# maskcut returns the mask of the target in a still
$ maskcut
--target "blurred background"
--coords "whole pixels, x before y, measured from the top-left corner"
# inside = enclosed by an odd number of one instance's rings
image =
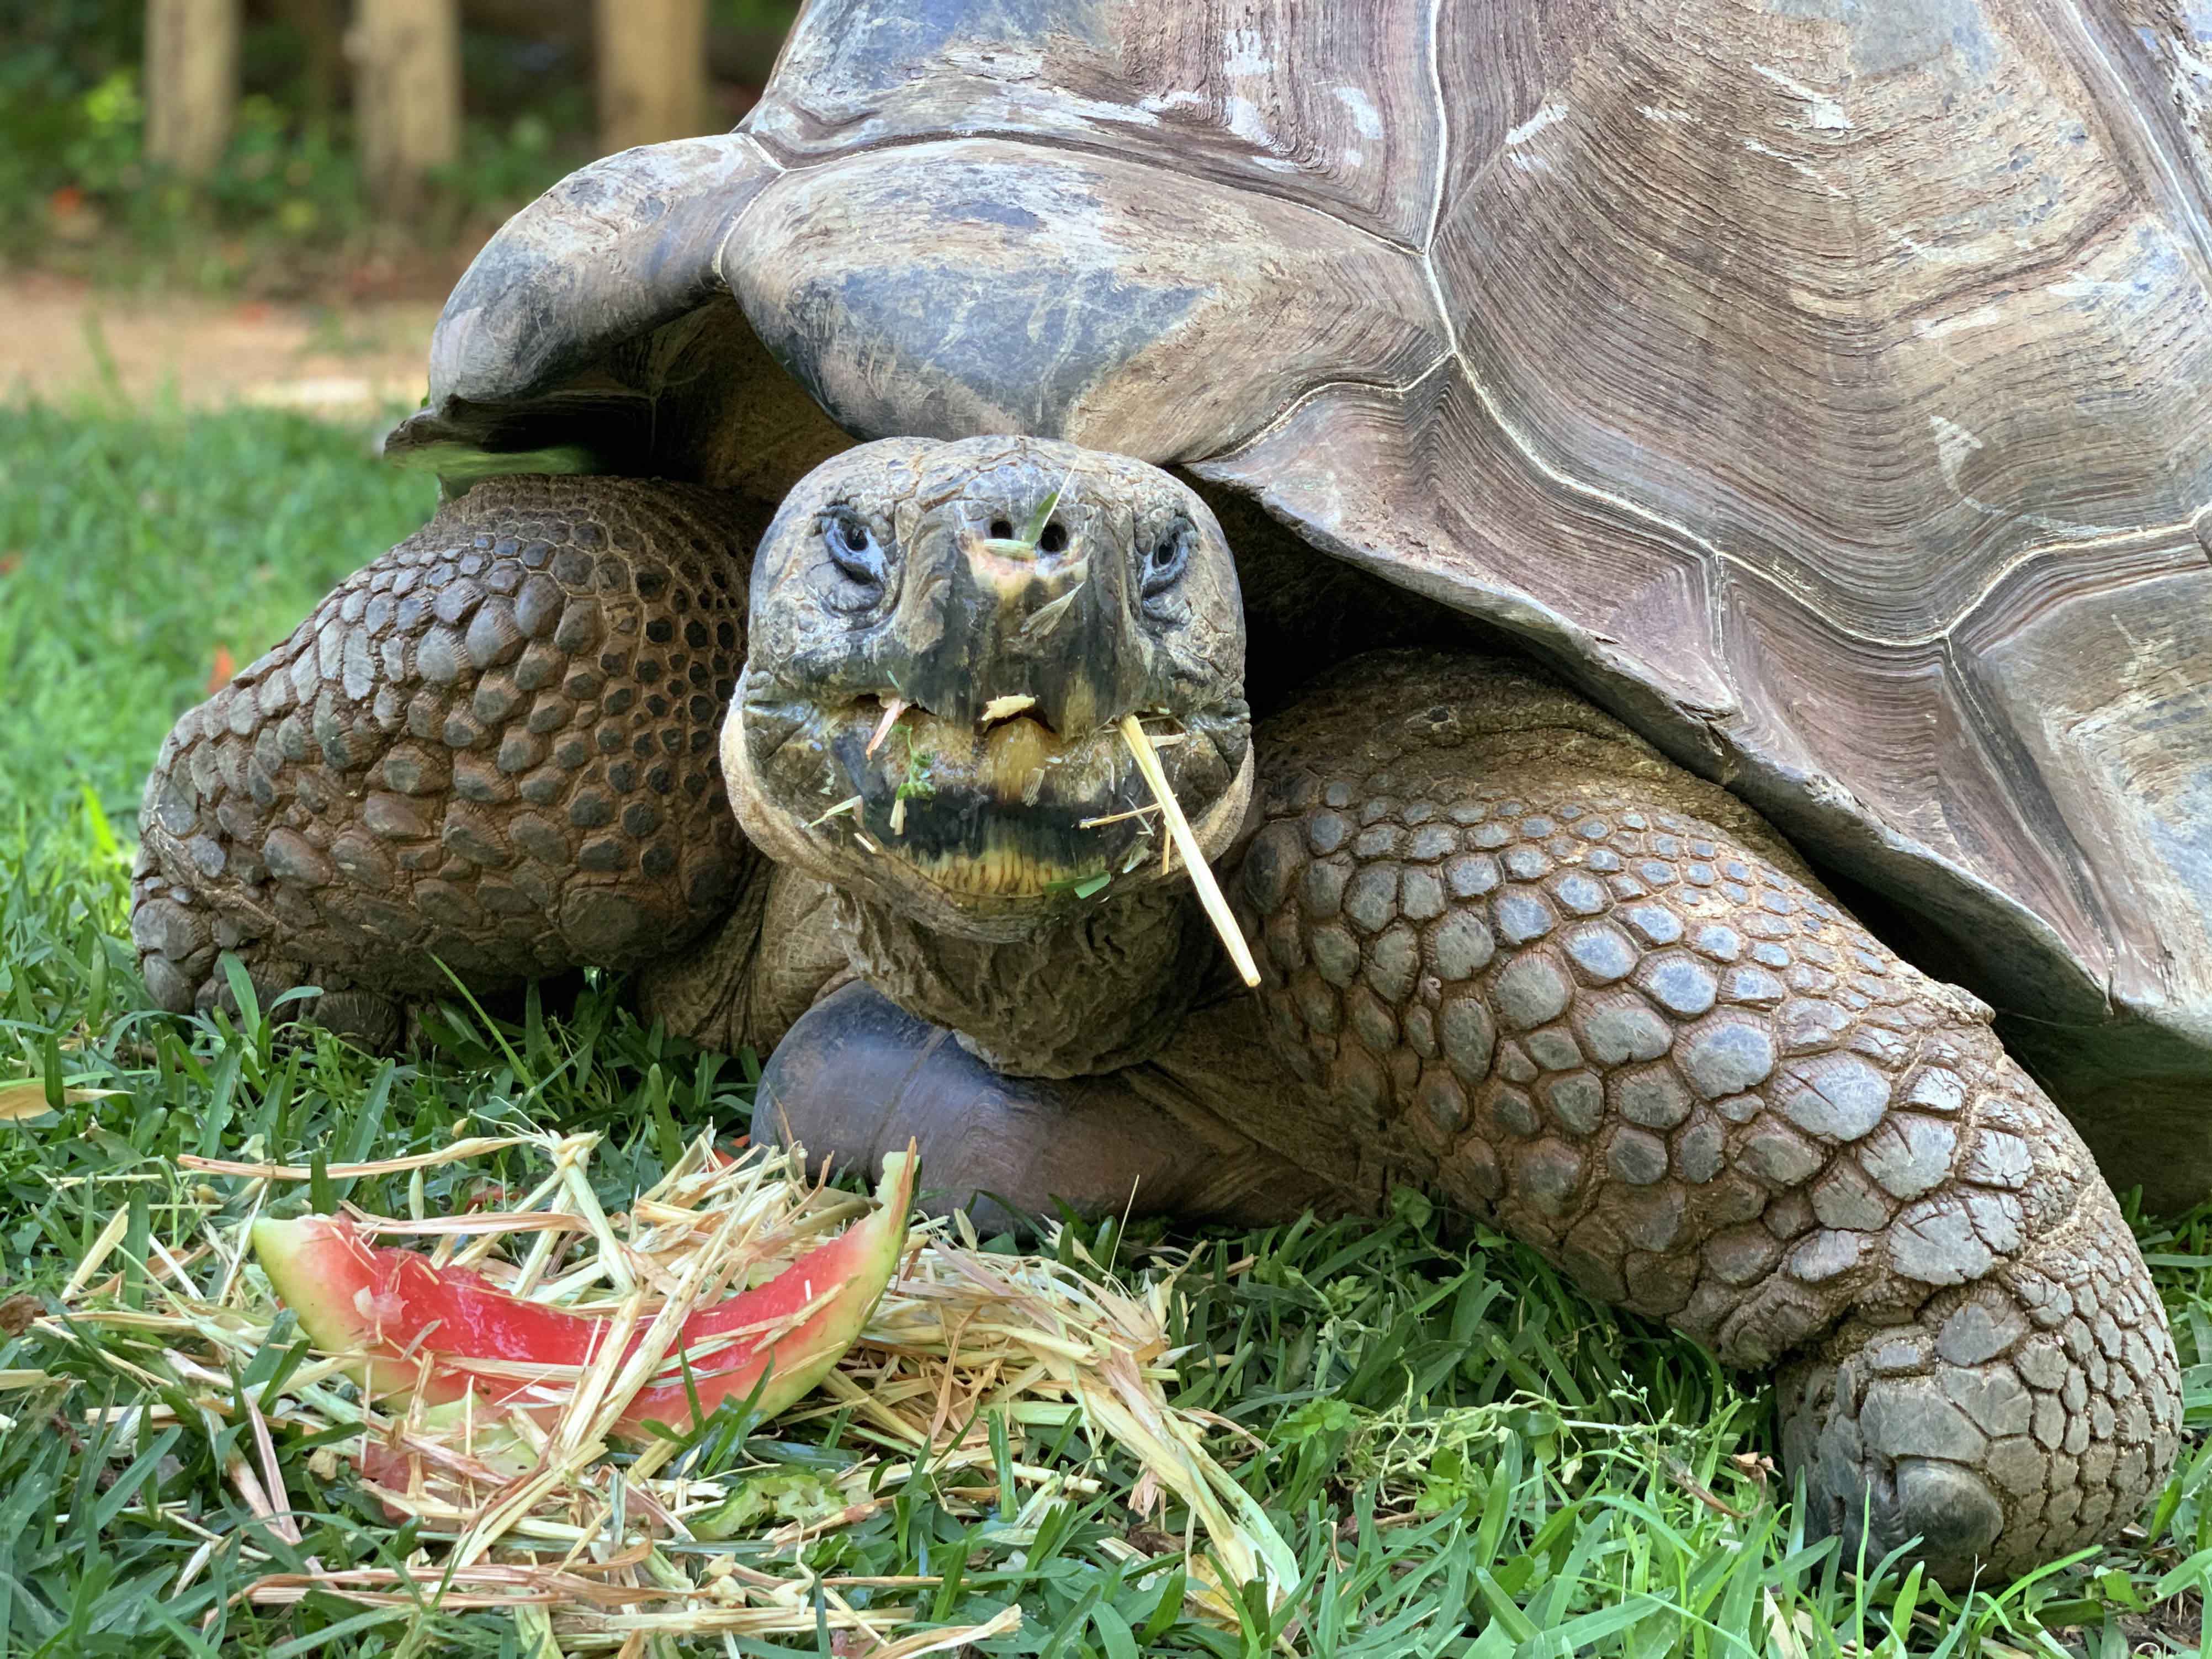
[[[350,416],[419,397],[427,329],[444,294],[483,241],[510,212],[576,166],[630,144],[729,129],[757,97],[800,0],[0,0],[0,403],[65,398],[91,392],[137,403],[158,395],[191,404],[245,402]]]

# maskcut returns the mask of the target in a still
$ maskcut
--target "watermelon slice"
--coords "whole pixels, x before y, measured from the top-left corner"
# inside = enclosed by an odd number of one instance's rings
[[[252,1246],[277,1295],[319,1349],[364,1357],[355,1375],[373,1398],[388,1401],[422,1391],[434,1405],[458,1401],[472,1392],[493,1412],[519,1409],[548,1425],[560,1415],[562,1376],[532,1382],[513,1366],[586,1366],[602,1355],[611,1320],[511,1296],[467,1268],[434,1269],[420,1253],[370,1244],[357,1227],[343,1218],[312,1217],[256,1224]],[[761,1384],[756,1410],[769,1417],[805,1395],[848,1349],[894,1273],[905,1242],[915,1171],[911,1153],[886,1157],[875,1212],[801,1258],[770,1282],[690,1314],[652,1381],[623,1409],[614,1432],[637,1438],[649,1421],[685,1430],[695,1425],[678,1354],[688,1354],[691,1385],[705,1413],[727,1397],[744,1401]],[[626,1355],[643,1339],[642,1326],[630,1336]]]

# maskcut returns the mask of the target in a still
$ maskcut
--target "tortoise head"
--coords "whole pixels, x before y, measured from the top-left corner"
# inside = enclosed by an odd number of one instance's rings
[[[1167,831],[1122,728],[1135,715],[1208,857],[1223,851],[1239,830],[1252,786],[1249,709],[1243,697],[1244,623],[1234,566],[1216,519],[1192,489],[1153,465],[1053,441],[994,436],[950,441],[894,438],[850,449],[808,474],[785,500],[755,559],[748,661],[721,738],[724,769],[744,830],[769,855],[887,902],[937,929],[985,939],[1014,937],[1096,897],[1161,880]]]

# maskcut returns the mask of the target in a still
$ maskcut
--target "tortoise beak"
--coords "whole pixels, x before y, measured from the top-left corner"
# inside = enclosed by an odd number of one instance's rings
[[[1025,712],[1055,733],[1072,739],[1110,726],[1123,715],[1167,702],[1166,669],[1138,624],[1128,561],[1085,525],[1061,531],[1065,538],[1053,551],[1024,539],[982,534],[956,519],[928,526],[911,553],[915,564],[879,663],[896,694],[956,727],[977,727],[991,703],[1026,697]]]

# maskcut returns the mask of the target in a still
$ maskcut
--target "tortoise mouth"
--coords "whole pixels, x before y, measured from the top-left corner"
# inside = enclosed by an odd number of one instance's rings
[[[970,909],[1083,902],[1158,878],[1170,834],[1117,722],[1071,735],[1057,732],[1022,697],[1001,699],[973,724],[945,718],[887,690],[828,703],[753,679],[750,671],[733,705],[723,746],[733,799],[748,833],[775,856],[793,858],[837,880],[860,882]],[[1250,785],[1249,713],[1240,698],[1199,710],[1139,714],[1179,805],[1195,826],[1228,819],[1207,848],[1212,854],[1235,833]]]

